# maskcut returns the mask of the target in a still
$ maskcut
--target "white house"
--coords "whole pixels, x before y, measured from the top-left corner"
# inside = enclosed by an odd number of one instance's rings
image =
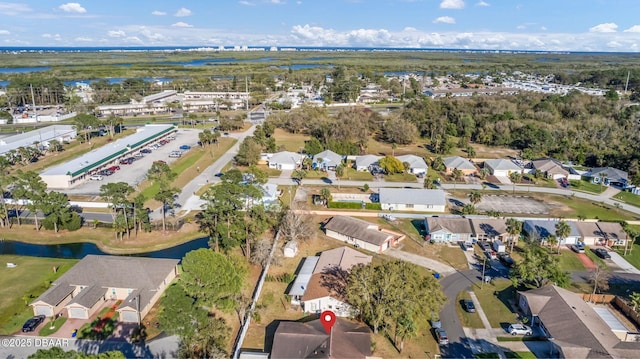
[[[304,155],[288,151],[284,151],[273,154],[268,160],[269,169],[270,168],[281,170],[294,170],[301,165]]]
[[[397,159],[403,163],[409,163],[409,173],[416,175],[424,175],[427,171],[427,165],[423,158],[421,157],[409,154],[407,155],[397,156]]]
[[[326,150],[316,154],[313,158],[313,167],[317,169],[324,170],[335,170],[336,167],[342,163],[344,156],[338,154],[330,150]]]
[[[356,157],[354,166],[357,171],[369,171],[371,170],[371,166],[377,164],[380,159],[382,158],[381,156],[371,155],[364,155],[362,156],[358,156]]]
[[[346,301],[342,286],[346,285],[345,279],[352,268],[358,265],[368,265],[373,257],[347,247],[341,247],[325,251],[318,256],[306,258],[288,294],[291,298],[293,304],[299,304],[305,313],[319,313],[325,310],[332,310],[337,316],[346,317],[352,315],[352,308]],[[309,270],[313,264],[313,271]]]
[[[327,236],[373,252],[380,253],[404,239],[404,235],[400,235],[389,231],[382,230],[376,224],[352,217],[344,216],[334,216],[324,225],[324,229]]]
[[[465,242],[470,241],[473,232],[469,219],[465,218],[452,218],[430,217],[426,217],[424,223],[427,234],[425,240],[437,242]]]
[[[488,169],[490,174],[499,177],[508,177],[514,172],[522,172],[522,168],[521,168],[510,160],[506,159],[492,159],[484,161],[484,166]]]
[[[446,203],[444,191],[437,189],[419,189],[397,188],[380,188],[379,193],[379,199],[382,210],[434,212],[445,212]]]
[[[477,172],[475,165],[468,160],[460,156],[453,156],[451,157],[447,157],[443,159],[445,166],[445,174],[452,174],[455,169],[458,169],[461,173],[465,175],[469,175],[473,174]]]

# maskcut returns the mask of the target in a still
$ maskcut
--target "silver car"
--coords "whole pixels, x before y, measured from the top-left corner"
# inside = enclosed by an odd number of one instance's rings
[[[528,336],[532,335],[532,328],[528,326],[521,324],[510,324],[508,328],[508,333],[515,336],[516,335],[528,335]]]

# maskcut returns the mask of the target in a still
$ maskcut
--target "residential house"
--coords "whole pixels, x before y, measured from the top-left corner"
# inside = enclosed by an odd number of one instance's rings
[[[276,184],[268,183],[263,184],[258,186],[262,190],[263,194],[261,200],[262,204],[266,207],[272,205],[279,205],[279,197],[281,193],[278,189]]]
[[[555,180],[563,178],[568,178],[570,173],[560,162],[556,160],[551,158],[545,159],[538,159],[531,162],[532,172],[540,171],[546,179],[553,179]]]
[[[382,210],[393,211],[410,211],[433,212],[445,212],[446,203],[444,191],[437,189],[420,189],[398,188],[379,188],[379,200]]]
[[[335,170],[338,165],[342,164],[344,156],[338,154],[330,150],[326,150],[316,154],[313,158],[313,168],[320,170]]]
[[[499,177],[508,177],[514,172],[522,172],[522,168],[514,163],[513,161],[506,159],[492,159],[484,161],[484,167],[488,169],[490,174]]]
[[[309,281],[305,283],[294,283],[300,288],[305,288],[301,296],[298,289],[294,288],[288,293],[292,299],[292,304],[299,304],[305,313],[320,313],[326,310],[332,310],[337,316],[344,317],[348,317],[352,315],[353,311],[351,307],[347,302],[345,295],[346,280],[351,269],[355,266],[368,264],[372,261],[372,256],[366,255],[348,247],[341,247],[323,252],[319,256],[311,276],[305,276]],[[295,297],[291,292],[295,292]]]
[[[586,302],[577,294],[556,286],[550,285],[543,287],[518,293],[518,305],[528,318],[534,329],[541,332],[549,339],[548,343],[555,351],[550,357],[579,359],[614,358],[637,358],[640,347],[640,343],[622,341],[616,334],[617,330],[625,328],[606,307],[600,308],[592,306]]]
[[[427,234],[426,235],[425,240],[436,242],[467,242],[471,240],[472,232],[472,228],[469,219],[465,218],[426,217],[424,221],[425,229]]]
[[[404,235],[400,235],[396,233],[382,229],[376,224],[352,217],[344,216],[333,216],[324,226],[325,234],[330,237],[376,253],[380,253],[396,244],[404,239]]]
[[[555,226],[559,221],[539,220],[525,220],[523,224],[523,230],[530,238],[535,240],[544,241],[551,235],[557,236]],[[559,242],[559,245],[574,244],[580,241],[581,236],[574,222],[572,221],[565,221],[571,228],[570,234],[565,238],[557,238]]]
[[[382,156],[370,155],[365,155],[361,156],[356,156],[354,166],[357,171],[370,171],[372,170],[372,166],[377,165],[378,161],[382,158]]]
[[[610,247],[615,246],[626,246],[629,239],[628,235],[624,230],[620,223],[612,222],[597,222],[597,225],[600,230],[604,239],[606,245]]]
[[[345,359],[363,359],[371,357],[371,333],[369,328],[365,325],[348,321],[344,319],[337,318],[329,334],[324,328],[319,318],[305,323],[299,322],[289,322],[283,321],[279,323],[274,335],[270,359],[310,358]]]
[[[598,226],[599,225],[595,222],[578,221],[574,223],[580,235],[580,239],[579,241],[586,245],[592,246],[601,245],[605,244],[605,239],[602,232]]]
[[[592,178],[592,183],[600,183],[602,180],[604,185],[613,185],[625,188],[628,183],[628,173],[624,171],[611,167],[601,167],[599,168],[594,168],[585,174],[586,177]]]
[[[397,156],[396,158],[403,163],[408,163],[409,167],[409,173],[416,175],[422,175],[426,174],[428,166],[423,158],[415,155],[408,154],[408,155]]]
[[[177,265],[180,260],[137,257],[109,256],[87,255],[79,262],[53,283],[51,287],[30,304],[33,308],[34,314],[52,317],[60,313],[63,309],[67,309],[69,318],[88,319],[100,309],[109,301],[122,301],[117,310],[119,314],[118,320],[124,322],[138,322],[148,313],[177,274]]]
[[[304,157],[304,155],[288,151],[284,151],[273,154],[268,160],[269,169],[270,168],[281,170],[294,170],[300,166]]]
[[[504,243],[511,237],[507,231],[506,220],[502,219],[484,218],[473,218],[470,220],[473,232],[472,238],[479,241],[491,241],[499,240]]]
[[[475,165],[470,161],[460,156],[453,156],[451,157],[447,157],[443,159],[445,167],[445,173],[449,175],[453,173],[454,169],[458,169],[462,174],[466,176],[471,175],[477,173],[477,169]]]

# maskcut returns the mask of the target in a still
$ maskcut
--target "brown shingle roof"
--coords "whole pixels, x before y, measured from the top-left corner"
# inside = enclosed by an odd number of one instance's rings
[[[625,240],[628,238],[626,233],[623,228],[619,223],[611,222],[597,222],[597,226],[601,231],[604,237],[609,240]]]
[[[578,231],[582,237],[594,237],[603,238],[603,234],[598,226],[595,222],[591,222],[577,221],[575,224]]]
[[[332,231],[354,238],[379,246],[392,237],[392,235],[380,231],[375,224],[355,218],[346,216],[334,216],[325,224],[325,228]]]
[[[470,220],[473,229],[473,233],[477,236],[483,235],[487,236],[494,237],[507,234],[507,230],[506,221],[503,219],[478,219],[474,218]]]
[[[361,264],[365,265],[371,262],[372,256],[367,255],[345,246],[344,246],[322,252],[317,263],[313,273],[320,273],[337,267],[345,271],[350,270],[354,265]]]
[[[363,359],[371,355],[371,334],[369,328],[363,325],[338,318],[332,329],[331,334],[327,334],[319,320],[314,320],[306,323],[294,322],[280,322],[274,336],[273,345],[270,358],[275,359],[328,358],[335,359]]]

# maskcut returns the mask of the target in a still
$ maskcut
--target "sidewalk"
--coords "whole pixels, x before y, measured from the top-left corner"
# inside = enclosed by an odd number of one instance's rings
[[[407,261],[415,264],[432,270],[444,276],[451,274],[456,272],[456,269],[450,266],[432,259],[428,258],[418,255],[410,253],[405,252],[395,248],[391,248],[382,253],[383,254],[399,259]]]
[[[620,266],[621,271],[628,273],[636,274],[640,274],[640,271],[623,258],[622,256],[617,253],[613,251],[609,251],[610,257],[611,255],[611,259],[619,268]]]

